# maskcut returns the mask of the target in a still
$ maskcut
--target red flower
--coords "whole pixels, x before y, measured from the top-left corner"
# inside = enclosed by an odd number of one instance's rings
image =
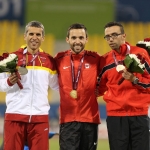
[[[9,53],[3,53],[1,57],[0,55],[0,61],[1,61],[8,57],[9,55]]]
[[[145,38],[144,41],[146,42],[150,42],[150,38]]]
[[[9,55],[9,53],[3,53],[3,58],[7,58]]]
[[[4,58],[5,57],[0,56],[0,60],[1,62]]]
[[[138,54],[137,55],[138,60],[139,59],[141,64],[144,64],[145,63],[145,59],[142,55]]]

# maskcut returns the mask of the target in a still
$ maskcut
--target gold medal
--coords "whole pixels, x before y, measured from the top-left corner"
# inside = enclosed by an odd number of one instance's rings
[[[75,90],[73,90],[70,92],[70,96],[75,99],[77,98],[77,91]]]

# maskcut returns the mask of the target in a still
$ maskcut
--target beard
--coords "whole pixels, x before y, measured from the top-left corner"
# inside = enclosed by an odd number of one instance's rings
[[[83,51],[85,46],[81,44],[79,45],[75,45],[71,46],[72,51],[77,54]]]

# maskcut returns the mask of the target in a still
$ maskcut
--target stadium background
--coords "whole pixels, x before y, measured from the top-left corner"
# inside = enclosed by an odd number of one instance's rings
[[[96,51],[101,54],[107,53],[110,49],[107,44],[103,37],[104,35],[104,26],[107,22],[112,21],[120,21],[124,25],[125,31],[127,35],[127,41],[134,45],[140,40],[146,37],[150,37],[150,10],[149,8],[150,4],[150,0],[137,0],[139,1],[131,0],[69,0],[4,0],[0,0],[0,56],[4,52],[11,52],[17,50],[21,45],[25,44],[23,37],[23,33],[24,29],[26,23],[33,20],[38,20],[44,24],[46,33],[45,40],[41,47],[45,51],[49,53],[53,56],[58,52],[69,48],[65,41],[66,34],[68,26],[73,23],[79,22],[85,24],[88,30],[89,36],[89,41],[87,45],[86,44],[86,49]],[[58,92],[56,92],[49,90],[49,102],[51,106],[51,109],[49,114],[50,118],[50,127],[52,131],[58,132],[58,118],[59,96]],[[99,139],[107,139],[107,132],[105,123],[106,115],[105,103],[101,97],[98,99],[102,123],[99,128]],[[2,135],[3,127],[3,118],[6,106],[5,105],[5,93],[0,92],[0,116],[1,120],[0,127],[0,132]]]

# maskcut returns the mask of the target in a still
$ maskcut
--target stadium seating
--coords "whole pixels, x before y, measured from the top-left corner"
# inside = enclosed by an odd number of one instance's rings
[[[129,23],[122,23],[124,27],[125,32],[127,36],[126,39],[126,41],[133,45],[136,45],[137,42],[141,40],[143,40],[143,38],[150,37],[150,21],[149,23],[145,23],[137,22],[139,23],[131,22]],[[105,36],[103,35],[90,35],[89,38],[89,43],[87,43],[86,48],[86,49],[93,50],[94,50],[100,53],[101,54],[103,54],[109,51],[110,49],[103,37]]]
[[[1,21],[0,24],[0,32],[1,38],[0,42],[1,48],[1,53],[6,52],[11,52],[15,50],[19,47],[25,43],[24,40],[22,28],[20,27],[18,22],[16,21]],[[150,22],[148,23],[137,22],[139,23],[132,22],[128,22],[130,23],[122,23],[124,27],[125,31],[127,35],[127,41],[132,44],[134,45],[138,42],[137,41],[141,40],[146,37],[149,37],[150,35]],[[105,35],[101,35],[96,34],[92,35],[89,35],[89,43],[87,43],[86,48],[86,49],[98,51],[101,54],[103,54],[109,51],[110,49],[103,37]],[[41,47],[47,52],[53,55],[54,54],[55,46],[55,36],[51,34],[46,34],[45,36],[45,40]]]
[[[1,36],[0,45],[0,55],[5,52],[12,52],[18,49],[20,46],[25,44],[24,38],[23,35],[24,28],[20,27],[18,22],[16,21],[0,21],[0,38]],[[150,37],[150,22],[146,23],[138,22],[137,23],[133,22],[128,22],[130,23],[122,23],[124,27],[125,31],[125,32],[127,35],[126,42],[127,40],[130,44],[134,45],[139,41],[146,37]],[[110,49],[107,43],[103,37],[104,37],[104,34],[92,34],[94,35],[89,35],[89,41],[86,46],[85,48],[89,50],[93,50],[98,52],[101,55],[109,51]],[[56,43],[55,35],[49,34],[49,33],[45,35],[45,40],[41,47],[45,52],[49,53],[53,56],[56,51],[55,47],[56,47],[55,43]],[[5,94],[1,92],[0,93],[0,102],[4,102],[4,100]],[[50,95],[51,90],[49,90],[49,100],[50,102],[52,98]],[[64,45],[66,44],[65,39],[63,39],[64,43]],[[103,102],[102,98],[99,98],[100,103],[102,100]],[[61,47],[62,49],[64,48],[62,47]]]
[[[4,52],[12,52],[18,49],[20,46],[25,44],[23,33],[23,32],[25,30],[20,27],[18,22],[16,21],[1,21],[0,24],[0,35],[1,39],[0,41],[1,49],[0,47],[1,54]],[[49,53],[53,54],[54,48],[54,44],[55,40],[53,35],[49,34],[46,34],[44,44],[42,44],[41,48],[45,51]]]

